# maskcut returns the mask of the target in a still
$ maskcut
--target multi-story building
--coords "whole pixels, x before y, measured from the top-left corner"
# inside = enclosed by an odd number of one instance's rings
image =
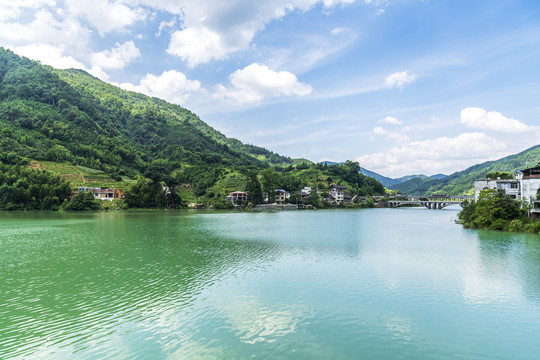
[[[477,201],[481,190],[489,189],[504,190],[506,194],[517,200],[523,200],[532,204],[537,198],[537,193],[540,186],[540,166],[516,171],[515,175],[515,179],[482,179],[476,180],[474,184],[475,194],[475,201]]]
[[[480,179],[475,181],[474,185],[475,193],[475,201],[477,201],[481,190],[492,189],[496,190],[501,189],[505,191],[508,195],[515,199],[520,199],[520,184],[519,180],[515,179],[494,179],[496,180],[488,179]]]
[[[275,203],[278,204],[282,205],[285,204],[286,200],[286,199],[290,197],[290,193],[282,189],[278,189],[276,190],[275,191]]]
[[[537,192],[540,187],[540,165],[535,167],[516,171],[516,178],[520,181],[521,199],[531,203],[537,199]]]
[[[234,206],[239,205],[242,203],[247,201],[247,193],[239,191],[234,191],[236,192],[231,192],[225,199],[231,201]]]
[[[330,188],[330,195],[333,197],[334,201],[340,204],[343,202],[345,194],[346,187],[341,185],[332,185]]]

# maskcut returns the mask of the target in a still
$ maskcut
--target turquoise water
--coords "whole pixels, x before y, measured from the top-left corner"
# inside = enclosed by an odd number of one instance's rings
[[[540,236],[468,230],[454,223],[458,210],[400,209],[337,210],[260,213],[131,212],[67,214],[55,213],[0,213],[0,359],[423,359],[539,359],[540,355]]]

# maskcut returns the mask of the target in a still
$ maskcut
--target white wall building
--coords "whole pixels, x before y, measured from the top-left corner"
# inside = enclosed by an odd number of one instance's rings
[[[490,189],[502,189],[511,197],[518,200],[524,200],[530,203],[536,200],[537,192],[540,187],[540,166],[516,171],[516,179],[498,179],[494,180],[490,179],[482,179],[475,181],[474,185],[475,193],[475,201],[477,201],[481,190]]]
[[[540,187],[540,166],[536,167],[518,171],[517,173],[517,178],[520,182],[521,194],[521,199],[531,203],[536,200],[537,196],[537,192]]]
[[[332,185],[330,189],[330,196],[331,194],[337,203],[342,203],[344,199],[345,191],[346,190],[345,186],[339,185]]]

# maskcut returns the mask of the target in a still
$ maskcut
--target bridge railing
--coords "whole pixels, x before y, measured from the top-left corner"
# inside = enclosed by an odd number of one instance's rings
[[[466,196],[468,195],[460,196],[434,196],[430,195],[426,196],[417,196],[401,195],[399,196],[392,196],[387,199],[390,201],[435,201],[439,202],[444,201],[451,201],[456,202],[469,201],[474,200],[474,196]]]

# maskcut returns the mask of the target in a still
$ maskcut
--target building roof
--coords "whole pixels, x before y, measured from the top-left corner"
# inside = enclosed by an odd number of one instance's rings
[[[536,167],[529,168],[521,170],[521,174],[522,173],[524,178],[529,177],[533,177],[535,178],[540,177],[540,166],[536,166]]]

